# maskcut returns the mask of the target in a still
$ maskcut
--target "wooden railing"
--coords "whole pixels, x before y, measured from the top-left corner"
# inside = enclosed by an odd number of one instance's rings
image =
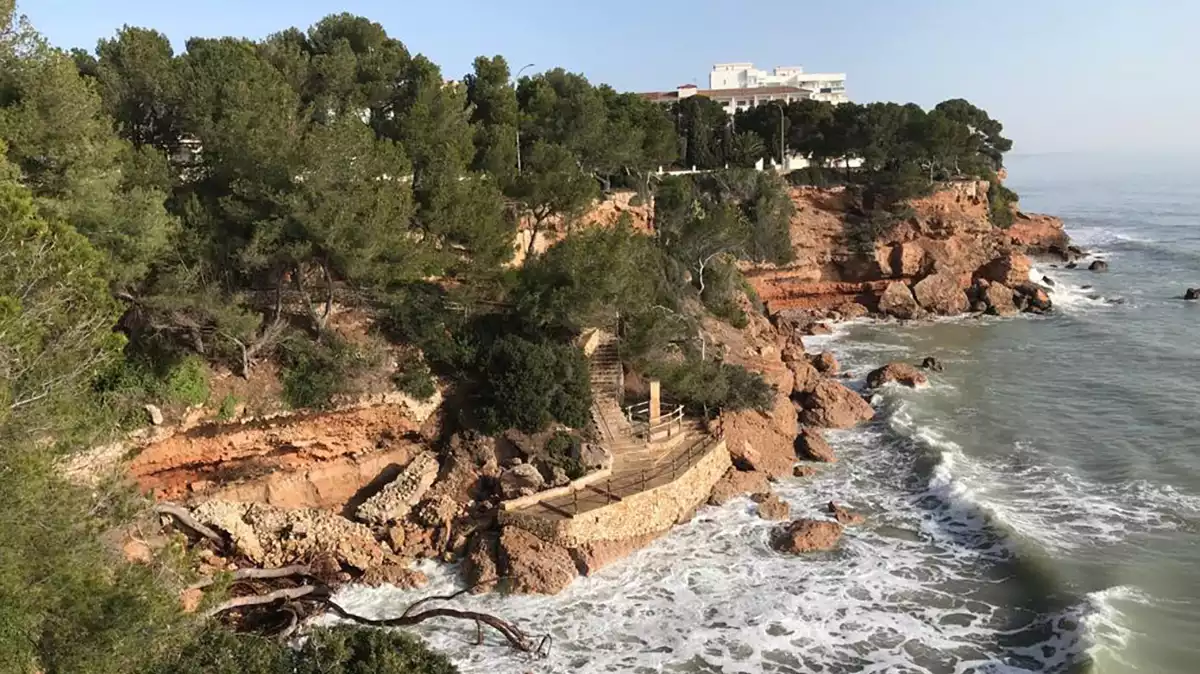
[[[632,429],[631,434],[635,437],[650,439],[665,431],[669,438],[682,430],[684,417],[684,405],[666,405],[671,410],[664,414],[660,415],[658,419],[651,421],[650,416],[650,403],[647,401],[626,407],[623,411],[625,418],[630,422]]]
[[[567,519],[623,500],[621,495],[629,496],[671,483],[700,461],[721,439],[714,436],[705,436],[667,462],[651,468],[633,472],[615,479],[610,476],[603,480],[598,480],[582,489],[573,491],[566,502],[557,504],[549,503],[549,499],[539,501],[538,505]],[[669,478],[657,485],[652,483],[663,478]],[[581,500],[580,493],[585,493],[585,498]]]

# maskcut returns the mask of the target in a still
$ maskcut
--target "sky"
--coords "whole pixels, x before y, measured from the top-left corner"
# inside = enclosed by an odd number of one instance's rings
[[[258,38],[291,26],[307,27],[327,14],[346,11],[380,22],[391,35],[439,64],[447,78],[461,78],[477,55],[503,54],[514,71],[529,62],[536,65],[527,72],[562,67],[624,91],[669,90],[686,82],[705,86],[713,62],[750,61],[762,68],[797,64],[812,72],[846,72],[851,100],[915,102],[927,107],[949,98],[967,98],[1002,122],[1018,153],[1071,152],[1183,152],[1200,150],[1200,76],[1200,1],[1184,0],[827,0],[557,0],[423,0],[191,0],[18,0],[18,10],[57,46],[91,48],[125,24],[154,28],[166,34],[180,51],[189,37],[233,35]]]

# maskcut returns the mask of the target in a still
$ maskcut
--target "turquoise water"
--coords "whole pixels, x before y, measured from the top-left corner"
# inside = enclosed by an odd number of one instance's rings
[[[547,661],[527,662],[508,653],[498,641],[476,648],[473,630],[447,625],[424,633],[469,672],[1200,672],[1200,493],[1200,377],[1195,336],[1200,335],[1200,304],[1177,299],[1188,285],[1200,287],[1200,179],[1200,165],[1053,156],[1013,159],[1009,181],[1027,210],[1060,214],[1074,240],[1111,264],[1108,274],[1037,266],[1056,281],[1054,314],[1039,318],[967,319],[920,325],[857,323],[809,343],[810,350],[832,349],[858,378],[884,362],[937,356],[947,367],[920,390],[889,388],[874,397],[878,419],[857,430],[830,434],[842,460],[814,478],[776,485],[796,516],[815,515],[832,498],[868,513],[868,525],[848,532],[838,553],[797,558],[777,554],[767,545],[772,524],[759,519],[748,499],[708,509],[652,546],[555,597],[473,598],[467,602],[554,636],[552,655]],[[413,599],[412,592],[354,589],[344,599],[363,612],[393,613]],[[430,566],[434,591],[454,585],[454,571]]]

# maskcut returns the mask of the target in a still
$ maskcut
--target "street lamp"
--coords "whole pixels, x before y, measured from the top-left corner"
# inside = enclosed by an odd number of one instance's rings
[[[783,105],[777,100],[771,102],[780,109],[781,113],[780,122],[780,171],[782,172],[784,168],[785,158],[785,133],[784,126],[786,113]]]
[[[522,169],[521,154],[521,148],[519,124],[520,124],[520,112],[518,106],[518,117],[516,127],[516,153],[517,169],[518,175],[520,174]],[[521,74],[528,68],[534,67],[534,63],[530,63],[521,68],[514,79],[514,83],[519,81]]]

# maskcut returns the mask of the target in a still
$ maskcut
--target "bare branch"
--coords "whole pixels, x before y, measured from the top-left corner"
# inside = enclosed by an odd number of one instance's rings
[[[281,600],[294,600],[312,594],[318,586],[306,585],[292,588],[285,588],[262,595],[250,595],[231,599],[207,611],[204,615],[211,617],[232,609],[268,604]]]
[[[283,567],[263,569],[257,568],[239,569],[231,574],[232,581],[271,579],[293,576],[308,576],[312,574],[311,566],[303,564]],[[188,589],[201,589],[211,586],[216,582],[216,578],[210,578],[198,582],[189,586]]]
[[[215,531],[197,521],[186,508],[172,503],[163,502],[156,505],[153,510],[157,513],[172,516],[181,524],[213,542],[220,548],[224,548],[225,544],[224,539]]]

